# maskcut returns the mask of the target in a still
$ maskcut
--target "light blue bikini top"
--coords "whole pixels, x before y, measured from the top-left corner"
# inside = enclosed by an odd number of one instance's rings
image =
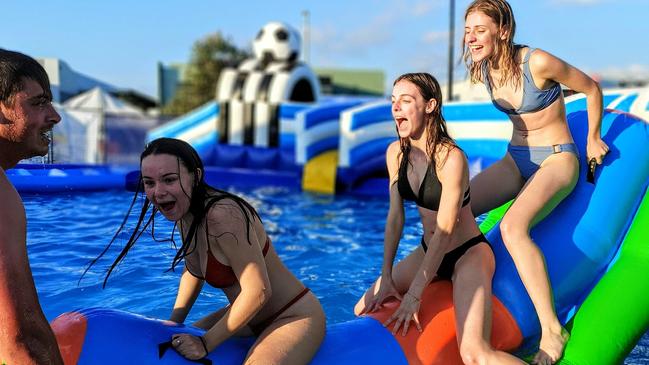
[[[529,66],[529,60],[530,56],[537,48],[530,48],[525,56],[523,60],[523,96],[521,106],[517,109],[511,109],[505,108],[498,104],[493,98],[492,91],[487,68],[487,62],[483,62],[482,67],[482,74],[485,85],[491,98],[492,102],[497,109],[509,115],[515,115],[535,112],[543,109],[547,107],[551,104],[560,96],[562,91],[559,83],[553,81],[553,85],[549,88],[544,90],[539,89],[534,83]]]

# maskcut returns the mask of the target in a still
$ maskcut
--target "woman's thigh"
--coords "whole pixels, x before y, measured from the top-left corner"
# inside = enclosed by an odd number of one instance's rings
[[[422,262],[424,254],[422,247],[418,247],[406,257],[395,265],[392,273],[392,277],[396,290],[401,294],[405,293],[408,289]],[[373,300],[379,289],[381,280],[380,276],[366,291],[356,304],[353,312],[357,315],[363,313],[369,303]]]
[[[491,330],[491,311],[492,289],[491,284],[495,266],[493,253],[488,245],[485,243],[474,246],[465,253],[456,264],[453,279],[453,295],[456,317],[456,324],[458,343],[461,347],[465,345],[473,345],[485,342],[488,343]]]
[[[503,158],[475,176],[470,182],[472,211],[476,217],[504,204],[515,197],[525,183],[514,161],[508,152]]]
[[[392,273],[392,278],[397,291],[402,294],[408,290],[410,285],[420,266],[424,256],[423,248],[419,247],[412,252],[394,266]],[[379,277],[371,287],[367,291],[365,295],[371,297],[369,299],[375,295],[379,288],[381,278]]]
[[[503,218],[503,224],[511,226],[518,226],[527,230],[544,218],[573,190],[578,178],[579,162],[572,153],[560,153],[548,157],[535,174],[531,176]]]
[[[421,247],[418,247],[403,259],[397,263],[393,270],[392,277],[397,290],[402,294],[408,290],[412,281],[417,273],[421,265],[421,263],[425,254]]]
[[[325,316],[318,300],[311,292],[310,292],[283,313],[262,332],[248,354],[245,364],[308,364],[316,353],[324,337],[326,329]]]

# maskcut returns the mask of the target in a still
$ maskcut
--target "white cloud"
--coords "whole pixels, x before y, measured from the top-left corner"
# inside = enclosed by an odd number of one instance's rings
[[[415,6],[412,6],[412,10],[411,15],[419,17],[427,15],[432,11],[433,7],[433,6],[432,2],[428,1],[424,1],[422,2],[418,2],[413,5]]]
[[[623,67],[617,66],[611,66],[603,69],[591,71],[590,74],[597,75],[604,79],[616,80],[623,81],[644,81],[649,80],[649,65],[635,64]]]
[[[368,48],[382,45],[390,40],[391,35],[387,29],[371,27],[363,27],[349,31],[342,31],[338,28],[332,25],[328,25],[324,27],[312,29],[312,44],[316,47],[323,53],[327,53],[333,56],[333,54],[356,55],[365,55]]]
[[[415,57],[408,60],[407,65],[407,69],[412,70],[428,72],[432,74],[439,74],[446,71],[442,66],[444,65],[439,62],[435,60],[441,55],[429,56],[427,57]]]
[[[441,1],[419,1],[414,4],[410,1],[402,0],[396,0],[387,6],[385,11],[363,22],[359,22],[355,28],[345,28],[338,25],[330,24],[319,27],[311,27],[311,40],[314,46],[319,48],[322,53],[331,53],[351,55],[366,55],[368,48],[384,45],[391,42],[395,33],[394,29],[400,21],[427,16],[431,13],[434,7],[439,5]],[[432,40],[427,43],[435,42]]]
[[[311,42],[315,45],[322,46],[335,42],[337,37],[339,34],[338,30],[332,25],[329,24],[321,27],[312,27],[310,30],[310,38]]]
[[[449,33],[448,31],[432,31],[425,33],[422,38],[422,40],[425,44],[429,44],[441,42],[446,42],[448,41]]]

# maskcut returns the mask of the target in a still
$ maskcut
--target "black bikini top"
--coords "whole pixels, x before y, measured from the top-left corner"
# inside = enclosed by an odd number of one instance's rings
[[[404,151],[399,169],[398,176],[397,186],[399,193],[404,200],[413,201],[419,206],[425,208],[435,211],[439,210],[439,205],[441,197],[442,187],[432,162],[428,166],[424,177],[422,181],[417,196],[413,191],[408,180],[407,172],[410,148]],[[468,186],[463,199],[462,207],[466,206],[470,201],[470,189]]]

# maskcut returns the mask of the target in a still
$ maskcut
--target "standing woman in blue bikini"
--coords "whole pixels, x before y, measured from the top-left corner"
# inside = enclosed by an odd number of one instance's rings
[[[478,216],[515,198],[513,203],[503,218],[500,227],[503,239],[536,310],[542,330],[539,351],[534,359],[535,363],[545,364],[554,363],[561,357],[568,337],[557,318],[543,254],[530,237],[529,229],[560,203],[573,189],[578,179],[580,159],[566,120],[566,111],[560,84],[586,95],[589,128],[588,133],[586,162],[593,159],[600,165],[609,148],[600,137],[602,110],[602,94],[598,84],[582,72],[547,52],[526,46],[514,44],[515,22],[511,6],[504,0],[476,0],[471,3],[465,12],[465,32],[463,42],[464,58],[472,81],[484,83],[496,107],[508,115],[513,124],[513,132],[506,156],[471,180],[473,214]]]

